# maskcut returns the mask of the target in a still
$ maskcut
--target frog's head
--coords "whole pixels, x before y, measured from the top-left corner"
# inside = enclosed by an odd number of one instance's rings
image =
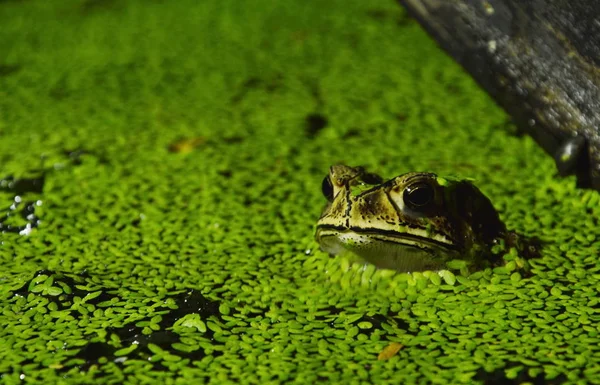
[[[337,165],[331,167],[329,175],[323,181],[323,194],[329,200],[317,224],[316,238],[324,251],[334,254],[349,251],[380,267],[409,271],[443,268],[446,261],[454,258],[472,260],[480,256],[491,257],[491,248],[506,230],[491,202],[474,185],[467,181],[440,178],[432,173],[416,172],[404,174],[385,182],[379,176],[366,172],[363,168]]]

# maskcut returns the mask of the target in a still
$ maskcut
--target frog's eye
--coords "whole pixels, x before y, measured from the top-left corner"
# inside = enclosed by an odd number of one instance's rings
[[[434,198],[434,190],[432,186],[428,184],[424,183],[417,183],[407,187],[404,191],[403,196],[404,203],[411,209],[419,209],[424,207],[433,202]]]
[[[325,197],[326,197],[328,201],[332,202],[334,197],[333,194],[334,191],[332,183],[328,175],[323,179],[322,184],[322,192]]]

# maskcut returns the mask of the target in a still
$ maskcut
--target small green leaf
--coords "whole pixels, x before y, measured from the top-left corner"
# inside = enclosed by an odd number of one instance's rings
[[[156,355],[162,355],[165,353],[158,345],[151,343],[150,342],[147,346],[147,347],[150,351]]]
[[[446,284],[453,286],[456,282],[456,278],[454,274],[451,272],[447,270],[442,270],[438,272],[438,273],[442,279],[446,282]]]
[[[178,326],[186,327],[191,328],[196,328],[198,331],[203,333],[207,331],[206,325],[201,319],[199,314],[192,313],[194,314],[188,314],[183,317],[177,321],[175,325],[179,324]]]
[[[118,357],[121,356],[125,356],[136,350],[139,345],[137,344],[133,344],[128,347],[123,348],[116,351],[115,351],[114,355]]]
[[[85,302],[89,301],[96,298],[102,294],[102,291],[97,291],[88,294],[84,297],[83,297],[82,301]]]
[[[219,312],[224,315],[228,315],[230,313],[230,309],[228,305],[224,304],[221,304],[219,307]]]
[[[171,344],[171,346],[172,348],[179,351],[183,352],[188,353],[198,350],[199,347],[197,346],[192,346],[178,342]]]
[[[63,293],[63,290],[59,287],[55,286],[51,286],[46,289],[46,293],[49,295],[53,296],[57,296]]]

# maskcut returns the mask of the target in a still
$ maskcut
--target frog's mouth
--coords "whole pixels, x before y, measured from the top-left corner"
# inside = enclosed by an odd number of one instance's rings
[[[446,261],[455,258],[459,253],[459,249],[454,243],[441,241],[416,234],[376,229],[354,228],[340,228],[333,226],[325,225],[317,227],[316,237],[323,251],[336,255],[341,254],[348,251],[381,268],[392,269],[408,272],[422,270],[435,270],[443,268]]]

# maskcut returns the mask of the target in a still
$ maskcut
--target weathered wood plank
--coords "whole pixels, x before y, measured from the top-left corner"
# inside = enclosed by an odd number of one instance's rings
[[[563,175],[576,174],[580,187],[590,187],[600,190],[600,2],[593,0],[486,0],[399,0],[448,53],[469,72],[472,76],[511,116],[517,125],[555,158],[559,172]]]

